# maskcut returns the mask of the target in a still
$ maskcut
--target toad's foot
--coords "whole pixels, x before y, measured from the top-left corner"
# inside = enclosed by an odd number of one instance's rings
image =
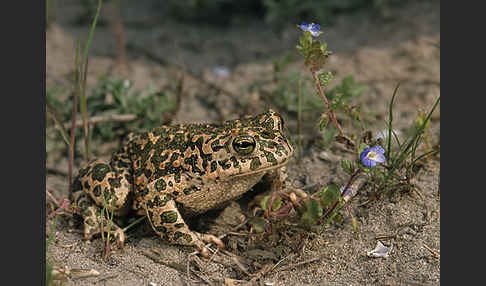
[[[217,245],[221,249],[225,247],[224,243],[217,237],[213,235],[209,234],[205,234],[194,232],[193,233],[193,234],[199,238],[196,240],[195,241],[195,245],[198,249],[203,257],[208,258],[209,258],[209,251],[205,244],[209,243],[213,243]]]

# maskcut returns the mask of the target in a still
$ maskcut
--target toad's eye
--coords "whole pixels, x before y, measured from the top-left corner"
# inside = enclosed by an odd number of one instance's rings
[[[233,140],[232,145],[233,149],[240,155],[247,155],[251,154],[254,150],[256,146],[256,142],[255,142],[254,138],[253,138],[249,136],[240,136],[238,137],[237,137]]]

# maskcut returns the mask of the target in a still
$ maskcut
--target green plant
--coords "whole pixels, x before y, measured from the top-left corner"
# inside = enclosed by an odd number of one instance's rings
[[[299,45],[296,46],[298,52],[304,56],[304,63],[311,73],[314,83],[319,95],[326,106],[328,115],[330,119],[338,131],[340,137],[344,137],[344,134],[331,106],[324,92],[323,88],[328,86],[333,77],[332,72],[324,72],[323,69],[328,57],[333,53],[327,50],[327,44],[318,40],[314,40],[313,37],[317,37],[322,33],[320,30],[320,25],[318,24],[302,22],[298,27],[304,31],[303,35],[299,39]]]
[[[366,174],[366,182],[372,186],[377,197],[385,194],[392,190],[404,189],[410,191],[414,190],[418,192],[418,187],[410,182],[414,175],[413,171],[416,164],[422,159],[435,153],[439,152],[439,150],[433,150],[427,151],[417,156],[417,152],[422,139],[425,135],[425,132],[432,114],[440,102],[440,95],[437,99],[430,111],[418,124],[415,120],[410,127],[415,131],[406,139],[406,143],[402,144],[393,130],[393,105],[398,89],[398,85],[392,97],[389,107],[388,134],[384,143],[381,138],[372,141],[371,133],[366,133],[361,139],[356,152],[357,156],[354,162],[347,160],[341,160],[342,170],[350,176],[346,185],[341,188],[341,197],[345,196],[345,192],[359,175]],[[324,217],[330,217],[346,204],[340,201],[335,203]],[[393,137],[399,148],[395,151],[391,143]],[[386,142],[386,151],[382,146]]]
[[[411,184],[411,180],[414,175],[413,171],[416,164],[421,160],[440,151],[437,149],[429,150],[419,155],[417,154],[420,145],[426,137],[425,133],[428,128],[431,115],[440,103],[440,95],[425,118],[423,114],[419,113],[417,118],[412,123],[410,128],[411,132],[405,142],[400,142],[399,138],[393,131],[393,103],[398,89],[398,85],[391,100],[389,109],[388,132],[386,146],[387,144],[388,167],[383,174],[383,179],[378,186],[378,192],[385,194],[393,188],[397,188],[404,187],[409,190],[417,189],[415,185]],[[395,151],[392,144],[392,137],[396,142],[398,147]]]
[[[179,95],[176,91],[168,89],[161,90],[150,85],[144,90],[131,92],[132,86],[128,80],[105,76],[101,76],[98,80],[96,84],[91,90],[86,102],[87,117],[90,118],[89,122],[96,121],[96,124],[91,124],[91,129],[89,133],[90,140],[105,141],[113,140],[118,137],[123,136],[132,131],[139,130],[150,129],[158,126],[167,121],[172,114],[178,108],[178,103],[177,99]],[[71,117],[71,112],[65,106],[71,105],[62,102],[48,92],[49,103],[56,107],[60,114],[59,121],[63,122],[68,121]],[[67,103],[72,103],[71,98]]]
[[[101,237],[103,242],[105,246],[103,250],[103,259],[106,260],[110,257],[111,253],[111,245],[110,243],[111,233],[113,222],[114,208],[112,204],[111,208],[111,212],[109,211],[107,203],[106,196],[109,194],[105,193],[103,196],[103,207],[100,214],[100,219]],[[106,237],[106,239],[104,234],[105,232],[105,219],[107,220],[106,233],[107,233]],[[114,201],[111,202],[114,204]]]
[[[330,222],[342,223],[343,217],[338,213],[342,208],[346,208],[350,217],[353,229],[357,230],[357,223],[347,203],[356,192],[356,181],[366,181],[368,185],[372,187],[376,198],[386,194],[391,190],[397,190],[418,191],[419,187],[411,183],[414,173],[415,166],[420,160],[440,151],[438,150],[430,150],[418,155],[418,151],[432,114],[440,102],[440,97],[438,97],[433,107],[425,117],[419,116],[420,120],[414,120],[411,125],[413,132],[403,144],[393,132],[393,103],[398,89],[395,89],[389,108],[388,133],[387,141],[383,142],[383,138],[373,139],[371,132],[367,132],[355,143],[355,160],[351,161],[346,159],[341,160],[341,168],[349,177],[346,183],[340,187],[332,183],[319,190],[311,195],[301,195],[300,199],[291,194],[279,193],[273,193],[262,198],[260,206],[265,211],[264,218],[252,220],[250,223],[257,229],[263,230],[268,225],[290,218],[292,208],[296,211],[298,219],[302,227],[311,228],[317,225],[321,225],[321,232]],[[391,142],[392,138],[397,141],[397,150],[393,149]],[[385,150],[381,145],[387,146]]]
[[[324,103],[318,96],[314,96],[313,87],[313,81],[302,75],[300,71],[285,72],[286,68],[292,60],[292,56],[287,55],[278,61],[274,61],[274,80],[277,84],[275,88],[271,91],[270,96],[273,102],[279,106],[284,111],[292,113],[297,113],[300,107],[304,112],[316,112],[324,108]],[[340,83],[326,91],[326,96],[330,103],[331,108],[334,110],[342,111],[349,115],[354,108],[350,103],[365,92],[367,87],[357,83],[352,75],[347,75],[342,79]],[[354,119],[357,117],[354,115],[350,118]]]
[[[366,131],[360,136],[352,134],[351,138],[346,136],[337,121],[334,110],[343,111],[353,120],[361,122],[361,115],[349,105],[351,100],[360,95],[365,88],[356,84],[351,76],[344,78],[341,84],[328,91],[324,95],[324,90],[332,79],[332,73],[324,71],[323,67],[331,53],[327,51],[327,45],[312,38],[321,35],[320,25],[303,23],[299,27],[305,32],[300,39],[297,49],[304,57],[305,66],[309,69],[312,75],[314,85],[327,111],[320,116],[319,127],[322,132],[330,119],[333,123],[330,140],[334,139],[356,155],[354,160],[341,159],[341,168],[349,177],[345,184],[340,187],[332,183],[310,195],[302,192],[290,193],[275,192],[261,199],[260,208],[264,210],[263,218],[255,219],[250,221],[253,227],[262,231],[291,218],[292,210],[295,210],[301,226],[309,229],[315,226],[321,226],[321,232],[331,221],[340,222],[344,221],[339,212],[344,207],[350,216],[353,229],[358,231],[358,224],[352,213],[348,203],[357,191],[357,183],[366,182],[372,189],[375,198],[385,195],[391,190],[397,190],[418,191],[419,187],[411,183],[416,165],[419,161],[439,151],[440,150],[427,150],[418,156],[419,147],[426,137],[425,133],[428,128],[430,118],[440,101],[439,96],[429,113],[420,112],[410,127],[409,136],[402,144],[393,128],[393,106],[398,90],[398,85],[394,91],[389,107],[388,136],[384,137],[373,137],[371,131]],[[298,84],[298,100],[301,94],[301,83],[300,74],[297,74]],[[297,111],[301,114],[301,100],[297,104]],[[396,142],[396,148],[392,143],[392,137]],[[333,130],[339,133],[335,138]]]

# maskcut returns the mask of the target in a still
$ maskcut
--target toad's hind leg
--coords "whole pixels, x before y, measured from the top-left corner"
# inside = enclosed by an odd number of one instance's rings
[[[97,234],[110,231],[114,236],[119,247],[123,246],[125,236],[122,229],[110,220],[111,213],[116,216],[124,214],[128,210],[131,186],[129,173],[128,169],[112,167],[115,164],[108,164],[100,160],[96,160],[89,163],[85,168],[81,169],[73,184],[72,201],[80,208],[82,216],[84,220],[84,239],[90,239]],[[107,211],[102,213],[104,207]]]
[[[205,243],[215,243],[219,248],[224,248],[223,242],[218,238],[212,235],[195,232],[190,230],[181,215],[171,194],[171,190],[167,189],[163,190],[160,187],[162,178],[147,185],[147,192],[149,194],[145,197],[144,208],[150,223],[155,232],[162,238],[170,243],[190,246],[194,246],[200,250],[203,256],[208,257],[209,255],[208,249],[205,247]]]

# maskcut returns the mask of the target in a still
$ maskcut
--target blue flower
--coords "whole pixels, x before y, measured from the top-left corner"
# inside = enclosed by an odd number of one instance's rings
[[[320,25],[318,24],[311,23],[309,24],[305,22],[302,22],[299,27],[305,32],[305,31],[309,31],[310,32],[312,36],[316,37],[320,35],[322,32],[318,31],[320,30]]]
[[[345,193],[344,191],[345,186],[341,186],[340,189],[341,193],[343,193],[343,191],[345,196],[348,195],[352,195],[353,193],[353,189],[350,188],[346,189]]]
[[[387,160],[386,159],[384,155],[385,151],[381,146],[378,145],[373,147],[368,147],[363,150],[360,155],[360,159],[362,163],[364,166],[369,168],[373,167],[378,163],[383,163]]]

